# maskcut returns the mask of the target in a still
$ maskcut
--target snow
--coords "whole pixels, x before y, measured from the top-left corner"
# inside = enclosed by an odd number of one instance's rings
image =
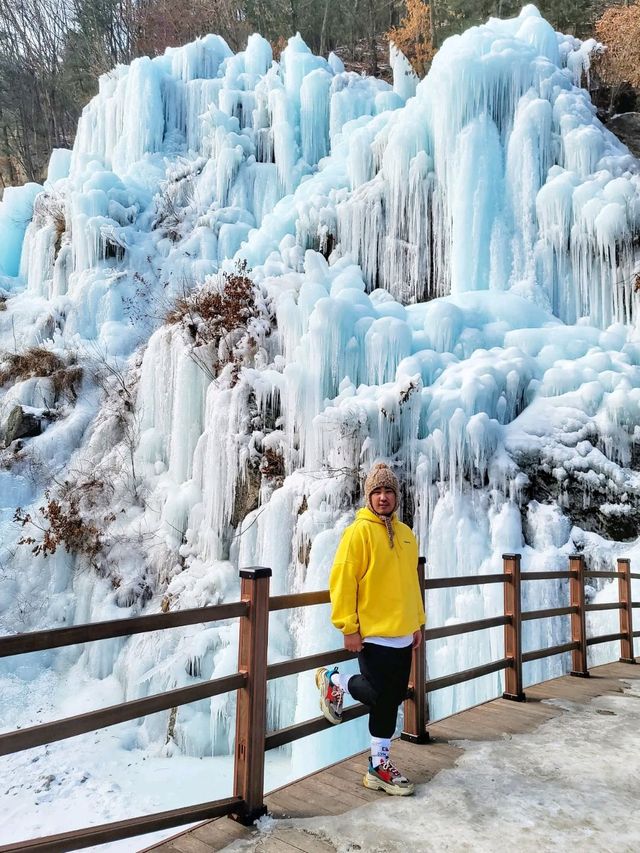
[[[432,577],[500,572],[503,552],[521,552],[523,572],[566,569],[568,555],[581,549],[591,567],[612,568],[618,556],[640,558],[633,526],[640,501],[637,450],[640,439],[640,354],[635,287],[640,201],[638,162],[599,122],[581,82],[592,46],[556,32],[529,6],[512,20],[493,20],[443,44],[426,79],[415,83],[399,53],[393,54],[394,85],[346,71],[336,56],[318,57],[295,35],[277,62],[258,34],[237,55],[215,34],[107,73],[81,117],[73,152],[53,152],[46,187],[8,188],[0,208],[0,350],[15,354],[40,345],[83,371],[77,389],[57,400],[53,379],[28,375],[0,390],[0,427],[16,404],[45,419],[43,433],[3,451],[0,472],[0,630],[9,633],[235,600],[239,565],[268,565],[275,594],[326,588],[332,557],[371,463],[385,458],[409,484],[404,516],[412,523]],[[24,715],[28,690],[35,719],[58,717],[72,707],[63,694],[72,677],[88,688],[81,697],[131,699],[235,671],[237,627],[232,623],[95,644],[79,650],[0,662],[0,687],[8,690],[0,725],[8,731]],[[233,738],[234,696],[221,696],[180,711],[174,727],[165,713],[96,736],[94,752],[75,744],[69,763],[82,775],[104,762],[161,766],[228,760]],[[98,558],[59,550],[46,558],[17,543],[23,530],[11,520],[17,507],[37,518],[47,489],[78,496],[84,519],[102,532]],[[341,646],[324,606],[272,616],[268,657],[274,661]],[[206,322],[183,303],[216,290],[245,263],[254,311],[245,328],[206,340]],[[278,773],[304,773],[366,744],[366,724],[361,720],[342,731],[318,734],[273,756]],[[426,606],[431,627],[501,614],[502,589],[492,586],[430,592]],[[503,657],[502,631],[431,643],[426,651],[431,678]],[[310,673],[269,685],[269,730],[318,713]],[[435,718],[500,693],[500,673],[437,692],[429,701]],[[567,583],[524,583],[523,609],[567,606]],[[525,624],[525,648],[568,642],[568,619]],[[568,667],[567,655],[525,665],[527,684],[559,674]],[[21,798],[39,786],[20,756],[4,761]],[[56,788],[56,800],[84,789],[71,772]],[[589,595],[611,601],[616,585],[595,580]],[[590,631],[605,633],[613,614],[590,613]],[[593,661],[619,656],[611,646],[589,649]],[[22,831],[21,819],[9,819],[10,832]],[[69,745],[50,748],[59,761]]]
[[[0,835],[4,844],[30,837],[53,834],[88,825],[143,815],[232,795],[233,779],[233,760],[228,756],[195,757],[171,753],[170,748],[151,752],[135,721],[12,756],[0,759],[0,775],[2,779],[3,816],[0,822]],[[61,691],[53,669],[47,677],[31,684],[21,676],[3,680],[2,715],[4,720],[29,724],[52,712],[51,694]],[[74,692],[59,704],[57,711],[76,713],[101,705],[108,705],[118,701],[122,694],[113,676],[100,679],[86,679],[74,682]],[[132,839],[85,849],[92,850],[129,851],[147,846],[174,834],[176,830],[166,830]],[[267,756],[265,781],[269,788],[277,787],[293,777],[285,759],[279,756]],[[25,717],[24,708],[32,709]]]
[[[622,694],[602,696],[585,705],[563,700],[548,700],[563,712],[528,734],[509,735],[498,741],[458,742],[464,751],[453,769],[443,770],[427,784],[417,786],[415,797],[401,799],[381,796],[379,800],[348,811],[339,816],[294,820],[272,820],[262,825],[258,838],[231,843],[229,851],[259,850],[277,830],[292,828],[330,843],[338,853],[361,849],[371,853],[397,853],[409,849],[425,853],[432,851],[510,851],[515,847],[528,853],[540,850],[562,850],[574,847],[587,851],[614,849],[630,853],[640,845],[640,828],[635,813],[635,781],[640,770],[640,732],[639,681],[624,682]]]

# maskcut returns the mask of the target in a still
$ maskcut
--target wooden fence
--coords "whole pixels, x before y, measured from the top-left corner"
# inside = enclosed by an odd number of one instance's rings
[[[0,657],[22,654],[152,631],[235,618],[240,619],[238,667],[237,673],[86,713],[0,735],[0,755],[6,755],[79,735],[231,691],[237,691],[234,785],[232,797],[2,846],[0,853],[32,851],[68,851],[226,815],[248,825],[264,813],[264,752],[331,727],[322,716],[272,732],[266,732],[266,698],[268,681],[351,659],[356,656],[342,648],[272,664],[267,661],[269,614],[276,611],[329,603],[329,591],[273,596],[269,594],[271,569],[262,567],[240,569],[241,587],[240,602],[10,636],[0,638]],[[408,697],[404,704],[403,739],[418,743],[428,743],[428,693],[504,670],[504,698],[524,702],[522,663],[568,652],[572,654],[572,676],[588,677],[587,647],[600,643],[620,641],[620,660],[634,664],[633,641],[640,633],[633,630],[633,610],[640,602],[632,602],[631,579],[640,579],[640,574],[631,573],[629,559],[619,559],[617,571],[587,571],[583,556],[570,556],[568,571],[521,572],[519,554],[503,555],[503,573],[426,579],[424,558],[419,560],[418,573],[423,591],[498,583],[504,586],[504,615],[423,631],[426,642],[496,627],[504,627],[504,658],[434,679],[426,679],[425,642],[414,652]],[[522,653],[522,622],[570,615],[571,642]],[[521,612],[521,585],[525,582],[566,578],[569,582],[569,604],[564,607]],[[584,586],[586,577],[619,578],[619,595],[616,603],[586,604]],[[619,633],[587,638],[586,612],[619,609]],[[368,709],[358,704],[343,710],[344,722],[366,715]]]

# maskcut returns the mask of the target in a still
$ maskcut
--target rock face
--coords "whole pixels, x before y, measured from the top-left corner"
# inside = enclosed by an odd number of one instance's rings
[[[585,531],[595,533],[609,540],[629,542],[635,541],[640,533],[640,494],[626,487],[622,493],[612,481],[590,479],[588,489],[576,476],[569,475],[561,483],[534,454],[523,453],[518,460],[520,467],[527,473],[528,485],[523,503],[523,527],[526,535],[526,512],[532,502],[559,506],[571,523]],[[631,463],[631,470],[637,470],[638,462],[634,457]]]
[[[233,513],[230,522],[231,526],[235,529],[246,516],[252,511],[258,507],[261,482],[260,472],[253,466],[249,465],[245,477],[239,479],[236,490]]]
[[[37,436],[42,432],[43,428],[41,419],[37,416],[24,411],[21,406],[17,405],[11,410],[6,423],[4,431],[4,438],[5,446],[8,447],[11,443],[17,439]]]
[[[609,119],[607,123],[607,128],[612,131],[615,135],[625,143],[634,156],[640,157],[640,112],[629,112],[616,115]]]

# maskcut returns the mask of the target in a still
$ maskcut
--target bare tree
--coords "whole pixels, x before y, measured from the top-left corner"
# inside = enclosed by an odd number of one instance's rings
[[[185,0],[178,4],[169,0],[141,0],[135,11],[135,41],[134,48],[137,55],[155,55],[163,53],[167,46],[178,46],[210,33],[216,33],[222,36],[235,51],[243,48],[251,31],[241,0]]]

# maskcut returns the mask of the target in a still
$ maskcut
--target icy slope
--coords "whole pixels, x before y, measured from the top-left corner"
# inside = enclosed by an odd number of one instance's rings
[[[635,281],[640,208],[638,163],[601,124],[580,82],[594,46],[554,32],[531,6],[514,20],[494,20],[446,42],[426,79],[415,85],[400,54],[394,54],[395,85],[345,72],[337,57],[316,58],[296,36],[275,63],[268,43],[257,35],[235,56],[217,35],[113,71],[82,115],[72,156],[56,151],[41,195],[28,188],[6,195],[0,213],[10,247],[2,256],[0,345],[13,356],[3,361],[2,421],[17,409],[40,422],[41,434],[16,440],[4,451],[0,473],[0,628],[8,632],[221,601],[237,595],[237,565],[272,566],[274,593],[325,587],[333,552],[357,501],[363,475],[376,458],[387,458],[405,478],[404,519],[413,524],[434,576],[498,571],[503,551],[521,551],[525,570],[565,566],[566,555],[581,547],[594,562],[635,555],[640,486],[636,471],[640,390]],[[0,671],[20,696],[22,679],[46,682],[50,669],[84,684],[104,683],[115,702],[235,670],[237,629],[231,624],[102,643],[24,661],[2,661]],[[127,741],[128,747],[200,756],[228,754],[232,737],[232,698],[218,698],[144,720]],[[323,607],[272,619],[270,655],[273,660],[340,644]],[[493,615],[502,608],[499,589],[435,592],[428,602],[430,625]],[[462,640],[429,645],[432,677],[502,656],[498,629]],[[318,712],[309,676],[273,684],[269,701],[270,729]],[[356,745],[363,727],[292,748],[292,766],[300,771]],[[16,540],[50,525],[52,499],[76,536],[44,559]],[[498,675],[432,696],[434,717],[497,692]],[[526,586],[525,609],[566,603],[567,590],[559,583]],[[527,647],[564,642],[566,626],[527,622]],[[530,680],[562,670],[561,659],[527,666]],[[46,686],[48,715],[64,701]],[[37,346],[59,359],[47,373]]]

